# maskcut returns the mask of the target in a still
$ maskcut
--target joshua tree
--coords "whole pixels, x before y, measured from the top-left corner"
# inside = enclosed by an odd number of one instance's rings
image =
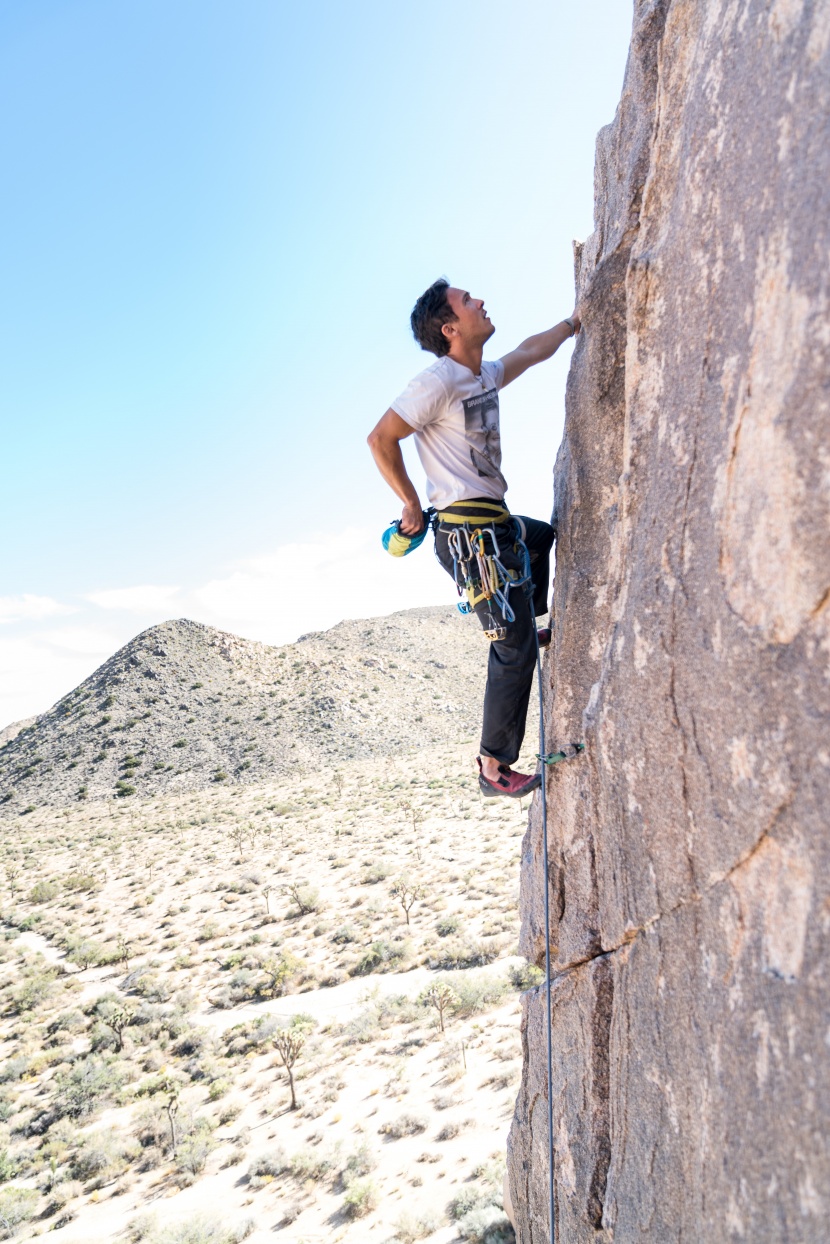
[[[445,1033],[445,1023],[444,1019],[445,1013],[460,1002],[456,992],[445,982],[436,982],[427,988],[420,996],[419,1001],[433,1007],[438,1013],[441,1034]]]
[[[295,1110],[297,1106],[294,1081],[293,1068],[305,1044],[307,1032],[301,1027],[286,1029],[279,1029],[274,1038],[274,1045],[287,1072],[291,1096],[291,1110]]]
[[[20,870],[16,863],[11,862],[5,865],[5,873],[8,884],[13,899],[18,889],[17,882]]]
[[[230,836],[239,856],[240,862],[244,857],[244,843],[246,834],[246,830],[244,826],[237,824],[230,829]]]
[[[176,1118],[179,1109],[180,1085],[167,1070],[163,1070],[159,1089],[165,1096],[165,1109],[170,1127],[172,1157],[176,1156],[178,1141]]]
[[[122,1052],[124,1041],[123,1034],[125,1029],[133,1022],[134,1012],[130,1007],[113,997],[101,999],[96,1009],[99,1018],[104,1025],[111,1030],[116,1040],[116,1052]]]
[[[117,951],[119,956],[119,960],[123,965],[125,972],[129,971],[130,962],[132,947],[131,943],[125,938],[123,934],[119,934],[118,938]]]
[[[338,798],[342,798],[344,786],[343,774],[339,770],[335,770],[331,775],[331,780],[337,792]]]
[[[320,905],[319,900],[319,893],[315,887],[302,882],[294,882],[286,885],[285,890],[296,905],[301,916],[318,910]]]
[[[410,881],[405,877],[401,877],[394,882],[391,888],[391,895],[397,898],[404,911],[407,925],[410,925],[410,911],[416,901],[423,898],[425,891],[422,885]]]
[[[267,984],[261,992],[268,992],[274,997],[280,996],[283,992],[286,983],[298,965],[292,956],[270,956],[261,962],[260,967],[267,978]]]
[[[412,826],[413,833],[416,834],[419,826],[425,818],[425,814],[421,808],[408,801],[402,801],[400,806],[410,819]]]
[[[274,891],[275,887],[269,883],[263,886],[261,891],[266,904],[266,914],[270,916],[270,896]]]

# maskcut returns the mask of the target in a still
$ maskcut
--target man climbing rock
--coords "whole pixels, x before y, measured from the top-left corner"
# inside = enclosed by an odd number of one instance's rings
[[[554,532],[547,522],[511,515],[503,500],[508,486],[501,472],[499,391],[532,366],[549,359],[564,341],[581,330],[576,313],[550,329],[527,339],[496,362],[483,362],[483,348],[495,330],[482,301],[440,279],[419,298],[411,314],[412,332],[422,348],[438,356],[436,361],[414,378],[372,430],[367,440],[381,474],[404,505],[398,530],[405,538],[424,532],[428,518],[405,468],[400,442],[412,434],[427,478],[427,498],[434,511],[435,549],[439,561],[454,579],[491,640],[478,765],[481,791],[488,796],[522,797],[540,784],[540,775],[513,771],[523,739],[537,646],[536,618],[548,612],[549,558]],[[550,629],[538,631],[538,643],[550,643]]]

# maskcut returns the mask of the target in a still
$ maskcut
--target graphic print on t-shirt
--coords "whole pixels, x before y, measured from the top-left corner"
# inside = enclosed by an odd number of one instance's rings
[[[463,400],[466,438],[468,442],[471,460],[480,477],[500,477],[501,454],[499,420],[499,401],[498,392],[495,388],[474,397]]]

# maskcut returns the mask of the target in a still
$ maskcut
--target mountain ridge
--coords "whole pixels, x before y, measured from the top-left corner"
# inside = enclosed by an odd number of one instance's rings
[[[353,758],[413,751],[457,739],[477,728],[486,662],[481,635],[450,607],[427,607],[371,619],[347,620],[324,632],[308,632],[291,645],[271,646],[187,619],[169,620],[140,633],[115,653],[75,689],[0,746],[0,816],[9,817],[42,805],[66,805],[83,799],[118,798],[206,788],[214,783],[247,784]]]

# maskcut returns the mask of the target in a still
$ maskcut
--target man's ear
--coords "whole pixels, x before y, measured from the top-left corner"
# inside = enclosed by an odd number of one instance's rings
[[[441,328],[442,334],[450,340],[457,332],[455,320],[443,324]]]

